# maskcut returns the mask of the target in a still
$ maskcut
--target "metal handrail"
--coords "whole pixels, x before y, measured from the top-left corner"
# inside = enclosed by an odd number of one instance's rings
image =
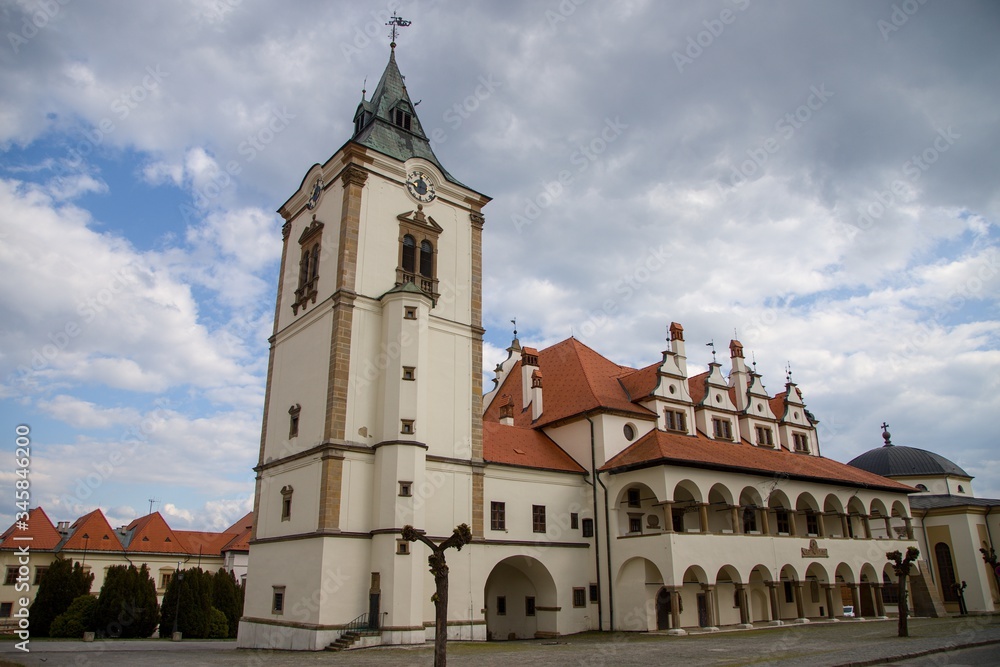
[[[374,631],[379,629],[379,618],[378,614],[372,614],[365,612],[346,625],[344,629],[344,633],[353,632],[357,632]]]

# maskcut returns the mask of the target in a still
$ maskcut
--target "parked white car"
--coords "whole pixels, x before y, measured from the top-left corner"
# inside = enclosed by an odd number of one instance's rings
[[[843,608],[843,616],[846,618],[855,618],[854,607],[851,605],[845,605]]]

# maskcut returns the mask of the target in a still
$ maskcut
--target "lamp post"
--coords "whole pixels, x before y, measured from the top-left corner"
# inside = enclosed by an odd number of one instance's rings
[[[177,578],[176,593],[176,600],[175,615],[173,621],[173,628],[172,641],[180,641],[178,629],[178,622],[181,591],[181,587],[184,576],[184,572],[180,570],[180,563],[178,562],[177,567],[176,580]]]

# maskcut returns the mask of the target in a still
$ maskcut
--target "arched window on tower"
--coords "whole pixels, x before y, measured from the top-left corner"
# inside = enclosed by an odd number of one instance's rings
[[[293,314],[297,314],[301,310],[305,310],[307,304],[316,302],[318,291],[318,274],[321,255],[323,223],[314,219],[310,225],[305,229],[299,239],[301,250],[298,285],[294,293],[294,299],[292,304]]]
[[[433,278],[433,246],[430,241],[425,240],[421,242],[420,251],[420,275],[427,278]]]
[[[416,243],[413,236],[408,234],[403,237],[402,260],[402,267],[404,272],[412,274],[416,272]]]

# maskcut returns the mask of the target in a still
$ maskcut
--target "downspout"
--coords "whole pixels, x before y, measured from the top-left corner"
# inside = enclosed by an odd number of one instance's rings
[[[590,423],[590,439],[592,459],[591,482],[593,493],[594,529],[595,561],[598,595],[599,630],[603,632],[603,597],[601,589],[601,567],[599,549],[599,523],[597,519],[598,513],[596,462],[596,450],[593,423],[588,416],[587,418]]]
[[[610,524],[608,502],[608,489],[600,478],[596,467],[594,423],[588,415],[587,420],[590,424],[591,442],[594,478],[604,491],[604,506],[605,524],[606,528],[605,535],[607,558],[608,588],[609,600],[609,617],[610,631],[614,632],[615,628],[614,623],[613,580],[611,568],[611,555]],[[597,536],[595,532],[595,543],[597,540]],[[596,503],[596,493],[595,495],[595,505]]]

